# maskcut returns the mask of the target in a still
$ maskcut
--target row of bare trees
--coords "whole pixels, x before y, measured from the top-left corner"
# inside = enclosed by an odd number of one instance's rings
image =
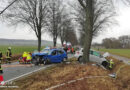
[[[10,23],[12,25],[19,25],[24,24],[26,26],[31,28],[35,33],[38,40],[38,49],[40,52],[41,46],[42,33],[47,32],[49,32],[53,39],[54,47],[56,46],[57,42],[57,38],[60,38],[63,46],[63,43],[68,41],[68,37],[72,36],[67,33],[69,32],[75,35],[74,39],[77,40],[76,38],[77,38],[75,33],[73,27],[71,20],[69,17],[69,16],[65,9],[66,9],[63,3],[63,0],[17,0],[17,2],[13,3],[13,5],[4,13],[4,17],[6,17],[6,21]]]
[[[102,47],[103,46],[108,49],[109,48],[115,48],[113,49],[120,48],[130,48],[130,36],[128,35],[123,35],[125,36],[120,36],[118,39],[114,38],[107,38],[103,39],[102,43]]]

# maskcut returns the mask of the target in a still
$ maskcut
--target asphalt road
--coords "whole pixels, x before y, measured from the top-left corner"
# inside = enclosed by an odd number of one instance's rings
[[[4,81],[7,82],[11,81],[24,76],[29,74],[33,73],[42,69],[45,69],[53,65],[54,64],[46,65],[40,65],[42,66],[38,65],[40,66],[28,65],[19,65],[19,63],[18,62],[14,62],[14,63],[9,64],[11,65],[6,64],[2,65],[4,66],[3,70],[4,74],[3,72]],[[68,58],[72,58],[74,56],[69,54],[68,57]]]

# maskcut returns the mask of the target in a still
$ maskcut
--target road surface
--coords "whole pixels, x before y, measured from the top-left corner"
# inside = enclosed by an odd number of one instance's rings
[[[37,66],[31,65],[19,65],[19,63],[18,62],[14,62],[14,63],[9,64],[11,65],[7,64],[1,65],[3,66],[3,70],[4,74],[3,72],[4,81],[7,82],[12,81],[16,79],[24,76],[35,72],[40,70],[45,69],[53,65],[54,64],[46,65]],[[72,58],[74,56],[69,54],[68,57],[68,58]]]

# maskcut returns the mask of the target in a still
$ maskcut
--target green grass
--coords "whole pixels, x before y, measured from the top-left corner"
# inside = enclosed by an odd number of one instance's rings
[[[37,50],[37,46],[4,46],[0,46],[0,50],[1,50],[3,54],[6,54],[6,52],[8,48],[9,47],[11,47],[12,51],[12,54],[22,54],[24,51],[29,52],[34,52],[32,51]],[[43,48],[43,47],[42,46],[42,48]]]
[[[108,52],[112,54],[113,54],[125,57],[130,58],[130,49],[101,49],[98,51]]]

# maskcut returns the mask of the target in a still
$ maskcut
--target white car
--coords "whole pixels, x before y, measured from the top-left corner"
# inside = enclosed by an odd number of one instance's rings
[[[104,57],[100,57],[90,54],[90,61],[95,62],[99,64],[102,64],[107,61],[106,60]],[[76,51],[74,56],[76,57],[79,62],[81,61],[83,54],[83,48],[79,49],[81,50]],[[91,51],[92,51],[92,50],[91,49]]]
[[[74,56],[79,60],[77,61],[80,61],[79,58],[80,60],[83,55],[83,48],[79,49],[81,50],[76,51]]]

